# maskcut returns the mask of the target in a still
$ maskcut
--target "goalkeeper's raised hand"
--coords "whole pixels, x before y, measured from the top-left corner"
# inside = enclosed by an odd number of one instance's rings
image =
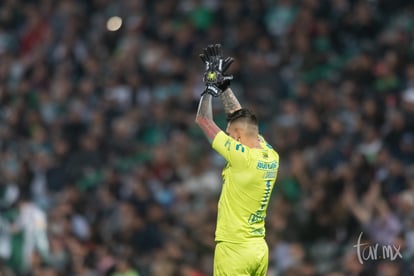
[[[208,93],[216,97],[221,93],[227,89],[230,84],[230,82],[233,78],[233,76],[229,74],[224,74],[234,60],[232,57],[223,57],[220,43],[214,45],[210,45],[206,48],[203,49],[203,53],[199,55],[206,67],[203,77],[203,82],[205,83],[206,87],[203,93]]]

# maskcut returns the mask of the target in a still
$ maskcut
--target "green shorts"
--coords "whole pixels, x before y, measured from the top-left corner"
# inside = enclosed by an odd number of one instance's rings
[[[214,257],[214,276],[253,276],[251,275],[260,276],[265,276],[268,268],[268,247],[264,239],[258,239],[250,242],[242,243],[218,242],[216,245]]]

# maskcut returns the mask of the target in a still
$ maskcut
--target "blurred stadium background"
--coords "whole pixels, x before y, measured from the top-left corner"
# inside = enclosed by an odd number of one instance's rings
[[[0,10],[0,275],[24,275],[203,276],[212,275],[216,207],[221,183],[220,176],[223,160],[212,151],[194,121],[198,98],[203,89],[201,78],[203,67],[197,53],[209,43],[222,43],[225,53],[237,59],[231,69],[235,79],[231,85],[242,103],[258,113],[263,134],[280,153],[281,167],[267,216],[267,236],[270,252],[269,276],[330,275],[414,275],[414,1],[405,0],[224,0],[84,0],[1,0]],[[400,247],[400,255],[394,260],[374,260],[368,256],[361,265],[355,245],[363,232],[361,243]],[[222,106],[217,101],[215,117],[222,127],[225,123]]]

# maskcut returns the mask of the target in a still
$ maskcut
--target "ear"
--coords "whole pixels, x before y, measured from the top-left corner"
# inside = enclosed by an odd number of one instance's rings
[[[237,142],[238,141],[240,141],[242,134],[242,130],[238,125],[234,130]]]

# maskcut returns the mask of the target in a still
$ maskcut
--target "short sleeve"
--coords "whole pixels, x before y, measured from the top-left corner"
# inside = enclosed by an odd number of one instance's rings
[[[231,166],[236,167],[245,167],[249,165],[250,148],[240,143],[234,139],[227,135],[221,130],[215,137],[212,143],[212,148],[217,151],[220,155],[224,157],[226,161],[230,163]]]

